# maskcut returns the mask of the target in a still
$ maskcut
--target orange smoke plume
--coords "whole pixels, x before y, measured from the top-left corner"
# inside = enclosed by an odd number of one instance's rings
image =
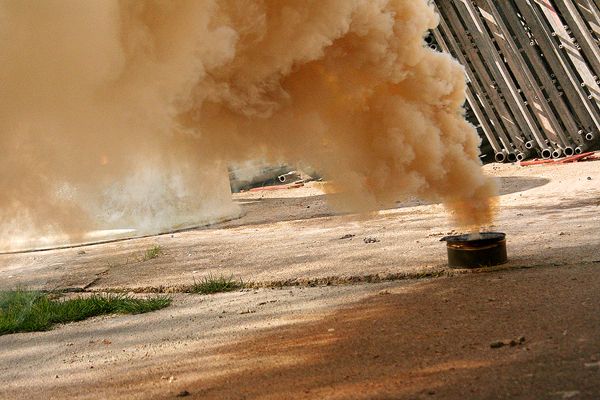
[[[226,164],[255,158],[308,164],[334,183],[343,196],[345,208],[360,211],[391,205],[408,195],[444,202],[462,225],[483,225],[493,218],[489,198],[495,195],[495,184],[482,174],[478,157],[479,137],[463,116],[465,84],[463,70],[455,61],[424,46],[423,35],[437,24],[437,16],[426,0],[232,0],[128,1],[0,0],[0,80],[3,84],[0,117],[0,232],[3,238],[60,231],[68,233],[125,226],[148,232],[212,221],[237,212],[229,199]]]

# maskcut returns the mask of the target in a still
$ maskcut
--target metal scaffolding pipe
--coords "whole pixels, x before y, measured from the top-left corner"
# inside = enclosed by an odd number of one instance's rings
[[[473,116],[478,122],[479,133],[488,140],[497,162],[522,161],[529,157],[540,156],[546,159],[579,154],[600,143],[597,139],[600,134],[600,17],[599,0],[437,0],[437,10],[440,15],[440,23],[423,45],[449,53],[465,67],[466,83],[466,99]]]
[[[449,45],[454,49],[454,54],[461,64],[465,66],[466,72],[477,99],[479,99],[483,109],[494,128],[491,134],[496,134],[504,149],[508,152],[514,150],[514,141],[518,134],[517,125],[514,121],[512,116],[505,106],[503,101],[493,86],[493,81],[481,60],[477,51],[473,46],[452,6],[446,3],[439,3],[438,12],[444,13],[440,22],[439,30],[447,40]],[[456,40],[452,34],[456,34]]]
[[[502,1],[497,3],[498,10],[506,21],[515,34],[516,40],[520,45],[520,48],[531,64],[531,70],[540,80],[541,85],[540,89],[543,89],[548,96],[548,106],[556,110],[556,117],[564,126],[567,134],[573,143],[581,143],[581,137],[576,133],[579,129],[578,124],[573,117],[571,111],[565,101],[565,97],[560,94],[556,87],[556,79],[551,67],[536,43],[532,38],[528,31],[528,27],[523,20],[518,17],[519,14],[516,6],[509,1]]]
[[[565,146],[570,142],[565,136],[559,123],[551,108],[545,100],[545,96],[542,92],[532,72],[529,68],[522,68],[527,64],[520,52],[518,47],[512,37],[512,33],[502,19],[497,10],[495,5],[489,0],[477,0],[476,3],[481,11],[484,21],[492,33],[496,43],[499,47],[520,89],[527,101],[531,106],[531,111],[538,121],[542,133],[551,141],[557,145],[561,146]]]
[[[541,148],[547,147],[546,140],[538,129],[533,117],[523,102],[506,66],[497,51],[490,46],[489,41],[484,34],[483,21],[478,17],[473,5],[470,0],[453,0],[452,3],[456,5],[458,10],[462,10],[462,14],[469,16],[471,18],[464,18],[465,23],[484,58],[488,61],[488,65],[494,76],[507,102],[519,124],[522,129],[527,129]],[[513,138],[513,143],[520,139]]]
[[[557,159],[555,158],[560,158],[563,154],[563,153],[562,149],[558,148],[556,148],[552,153],[552,158]]]
[[[543,159],[550,159],[552,156],[552,150],[548,149],[550,148],[546,148],[542,150],[541,154]]]
[[[575,154],[575,150],[572,146],[568,146],[563,149],[565,156],[571,156]]]

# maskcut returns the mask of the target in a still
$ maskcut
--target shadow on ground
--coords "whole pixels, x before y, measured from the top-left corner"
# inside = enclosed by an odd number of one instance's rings
[[[600,358],[600,351],[597,346],[600,341],[600,275],[596,266],[565,268],[543,268],[488,274],[476,274],[422,283],[398,293],[382,294],[367,299],[316,322],[275,329],[252,339],[223,348],[221,352],[235,368],[242,370],[214,380],[201,379],[187,389],[194,398],[211,399],[223,398],[234,399],[398,399],[429,398],[459,399],[470,398],[561,398],[596,399],[600,394],[599,370],[591,365]],[[517,338],[522,335],[526,338],[524,344],[493,349],[490,345],[493,341]]]
[[[267,197],[255,199],[238,199],[234,201],[240,205],[242,212],[241,218],[199,229],[217,229],[247,225],[258,225],[277,222],[299,220],[303,220],[340,215],[328,204],[326,195],[320,195],[297,197]],[[499,186],[499,194],[503,195],[526,191],[548,184],[549,179],[532,177],[501,177],[497,179]],[[417,199],[409,199],[397,203],[395,207],[387,208],[382,207],[382,209],[400,209],[438,203],[434,203]]]

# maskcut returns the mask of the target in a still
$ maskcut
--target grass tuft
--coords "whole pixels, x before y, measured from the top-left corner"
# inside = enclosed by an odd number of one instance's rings
[[[145,261],[157,258],[161,253],[162,255],[162,247],[158,245],[154,245],[154,246],[146,250],[145,254],[144,255],[143,261]]]
[[[199,283],[194,280],[194,283],[190,291],[193,293],[204,294],[210,294],[222,292],[228,292],[243,288],[243,282],[240,280],[234,280],[233,277],[226,277],[222,276],[216,277],[209,275],[208,277],[204,277]]]
[[[54,324],[78,321],[95,316],[110,314],[139,314],[161,309],[170,305],[172,299],[162,296],[144,299],[137,299],[123,294],[93,295],[89,297],[82,297],[66,300],[55,300],[48,294],[32,291],[16,290],[12,291],[0,292],[0,335],[21,332],[28,332],[49,330]]]

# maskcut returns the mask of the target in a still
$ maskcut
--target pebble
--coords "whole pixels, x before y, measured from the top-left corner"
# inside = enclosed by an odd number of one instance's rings
[[[575,390],[571,391],[564,391],[559,393],[562,394],[562,398],[565,399],[569,399],[579,395],[580,393],[580,391]]]
[[[190,395],[190,392],[186,391],[188,390],[184,390],[180,392],[175,396],[178,397],[185,397]]]
[[[521,336],[515,339],[511,339],[497,340],[490,343],[490,347],[493,348],[500,348],[504,346],[510,346],[512,347],[523,344],[526,340],[524,336]]]
[[[356,235],[352,234],[346,234],[341,237],[340,236],[340,240],[349,239],[353,238]]]
[[[376,243],[380,241],[379,239],[371,237],[368,237],[363,239],[364,243],[368,244],[372,243]]]

